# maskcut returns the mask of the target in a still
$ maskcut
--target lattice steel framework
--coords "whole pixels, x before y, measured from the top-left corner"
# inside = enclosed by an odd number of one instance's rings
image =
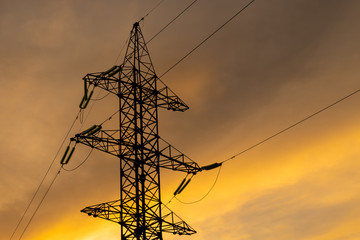
[[[187,105],[177,96],[156,76],[149,53],[138,23],[134,23],[130,34],[130,38],[123,64],[115,66],[107,71],[88,74],[83,78],[86,86],[94,85],[118,96],[119,100],[119,112],[120,126],[118,130],[100,130],[77,134],[72,140],[118,157],[120,161],[120,174],[121,178],[120,187],[120,199],[87,207],[80,211],[92,216],[101,218],[121,224],[121,239],[163,239],[162,232],[168,232],[176,234],[192,234],[197,232],[188,225],[161,203],[160,188],[160,167],[194,174],[201,170],[197,164],[158,136],[158,107],[176,111],[184,111],[188,109]]]

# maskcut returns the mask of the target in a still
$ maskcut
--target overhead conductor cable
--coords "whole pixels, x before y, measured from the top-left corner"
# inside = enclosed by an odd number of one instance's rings
[[[17,224],[10,238],[10,240],[12,239],[19,227],[29,209],[38,193],[45,180],[49,173],[60,151],[69,135],[75,124],[77,119],[79,118],[81,110],[77,113],[77,114],[70,127],[64,138],[61,143],[59,148],[56,153],[45,174],[40,182],[40,183],[34,193],[23,214]]]
[[[165,75],[176,66],[186,58],[198,48],[208,40],[220,30],[226,25],[230,22],[242,12],[254,2],[256,0],[252,0],[246,5],[242,8],[234,15],[218,28],[201,42],[190,51],[183,57],[179,60],[167,70],[162,74],[159,78],[163,77]]]

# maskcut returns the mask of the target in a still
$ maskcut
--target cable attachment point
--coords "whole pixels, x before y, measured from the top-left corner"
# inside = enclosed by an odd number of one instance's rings
[[[201,167],[201,170],[211,170],[221,166],[222,165],[222,161],[221,163],[215,163]]]

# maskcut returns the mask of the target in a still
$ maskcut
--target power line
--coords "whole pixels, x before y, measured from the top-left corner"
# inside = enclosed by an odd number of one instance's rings
[[[242,8],[234,15],[218,28],[201,42],[190,51],[183,57],[179,60],[167,70],[160,76],[160,78],[164,76],[166,74],[181,62],[186,58],[198,48],[208,40],[220,30],[226,25],[230,22],[242,12],[254,2],[256,0],[252,0],[246,5]]]
[[[142,21],[150,14],[162,4],[165,0],[161,0],[161,1],[145,14],[138,22],[141,22]],[[128,42],[129,39],[127,39],[123,45],[114,63],[115,66],[117,62],[123,51],[123,50]]]
[[[85,118],[85,120],[81,120],[83,112],[81,111],[84,109],[80,109],[72,123],[58,150],[55,155],[51,163],[46,172],[29,203],[26,208],[22,216],[14,230],[10,238],[10,240],[12,239],[19,227],[29,209],[38,193],[55,161],[59,153],[68,137],[74,126],[78,118],[79,119],[80,118],[81,125],[79,131],[80,131],[87,119],[94,106],[98,99],[93,99],[95,100]],[[42,199],[37,208],[35,212],[34,212],[25,229],[22,233],[20,239],[25,232],[26,230],[43,201],[45,197],[56,178],[60,172],[60,169],[59,171],[52,182]],[[92,152],[91,150],[90,152],[83,162],[80,165],[73,169],[69,170],[62,168],[66,171],[73,171],[80,167],[80,166],[84,164],[91,154]],[[103,121],[105,122],[111,119],[116,113],[112,114],[107,120]],[[110,94],[106,94],[105,96],[100,99],[102,99],[108,96]],[[99,96],[100,92],[99,92],[97,97]]]
[[[118,55],[114,63],[115,66],[118,60],[121,55],[121,54],[123,51],[125,47],[128,42],[128,38],[124,43],[121,49],[120,50]]]
[[[147,45],[149,43],[155,38],[163,31],[169,26],[176,20],[185,12],[194,4],[199,0],[195,0],[191,3],[183,10],[174,18],[160,30],[152,37],[147,41]],[[143,21],[147,16],[164,2],[164,0],[162,0],[152,9],[143,17],[141,18],[139,22]],[[115,65],[119,58],[124,48],[128,42],[128,38],[122,47],[114,63],[114,65]]]
[[[98,97],[94,99],[89,99],[92,101],[97,101],[102,100],[107,97],[110,93],[108,93],[103,96],[99,98]]]
[[[115,111],[110,117],[109,117],[103,121],[100,125],[102,125],[106,122],[112,119],[116,114],[120,112],[120,110]]]
[[[152,37],[146,42],[149,43],[163,31],[170,25],[185,12],[196,2],[199,0],[195,0],[189,5],[174,18],[160,30]],[[139,22],[143,21],[148,15],[158,7],[159,7],[162,2],[164,2],[164,0],[162,0],[152,9],[143,17],[141,19]],[[121,49],[114,63],[114,65],[115,65],[121,55],[122,52],[128,42],[128,39],[127,39]]]
[[[19,227],[29,209],[38,193],[45,180],[49,173],[59,153],[68,137],[74,126],[78,118],[79,119],[80,118],[81,125],[79,131],[83,126],[83,125],[86,121],[92,109],[96,102],[95,100],[86,116],[85,120],[82,120],[82,113],[83,115],[82,109],[80,109],[72,123],[59,148],[54,157],[41,181],[32,197],[23,214],[13,232],[10,238],[10,240],[12,239]],[[100,93],[99,91],[98,96]]]
[[[148,12],[148,13],[141,18],[138,22],[141,22],[142,21],[150,14],[162,4],[165,0],[163,0],[161,1],[149,11]]]
[[[31,217],[29,221],[23,231],[20,237],[19,236],[19,240],[21,240],[21,239],[26,231],[28,227],[32,221],[35,215],[39,209],[48,193],[50,189],[55,181],[57,177],[60,173],[61,169],[61,167],[60,167],[57,173],[50,184],[43,197],[39,203],[37,207]]]
[[[45,174],[32,197],[23,214],[19,221],[10,238],[10,240],[12,239],[17,230],[24,218],[34,200],[40,189],[44,181],[53,165],[60,151],[72,129],[73,128],[76,121],[79,117],[81,111],[80,109],[70,127],[59,148],[54,157]]]
[[[158,32],[152,37],[147,41],[147,45],[148,44],[156,37],[164,30],[170,25],[179,17],[191,7],[194,3],[198,1],[199,0],[195,0],[190,4],[182,11],[174,18],[167,24]]]
[[[359,89],[355,91],[338,100],[323,108],[312,114],[282,130],[268,137],[252,146],[242,151],[223,161],[220,163],[224,163],[233,159],[240,155],[245,153],[250,150],[264,143],[281,134],[308,120],[317,115],[329,109],[339,103],[354,95],[359,92],[360,92],[360,89]]]
[[[233,159],[242,154],[264,143],[281,134],[304,122],[317,115],[329,109],[339,103],[349,98],[359,92],[360,92],[360,89],[357,90],[336,101],[319,110],[312,114],[295,123],[284,129],[259,142],[252,146],[242,151],[223,161],[219,164],[220,167],[216,178],[214,182],[214,183],[210,189],[203,197],[198,200],[190,202],[185,202],[181,200],[174,195],[170,200],[168,203],[170,203],[173,198],[176,198],[180,203],[187,204],[193,204],[201,201],[208,196],[211,191],[212,191],[218,180],[219,175],[221,170],[222,164]]]

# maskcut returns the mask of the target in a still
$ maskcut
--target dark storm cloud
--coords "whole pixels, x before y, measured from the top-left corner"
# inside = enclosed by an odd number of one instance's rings
[[[232,143],[238,147],[248,145],[253,132],[258,131],[254,137],[260,138],[292,119],[298,119],[317,107],[310,97],[323,96],[322,101],[332,99],[338,91],[340,95],[357,84],[359,43],[360,35],[357,26],[360,3],[356,1],[258,1],[213,37],[162,79],[176,93],[190,105],[190,110],[183,113],[160,113],[160,135],[190,156],[196,155],[202,165],[216,161],[214,154],[232,154],[223,149]],[[0,127],[1,191],[4,197],[1,201],[0,233],[15,225],[75,116],[83,93],[82,78],[86,73],[106,70],[112,66],[131,29],[132,24],[152,8],[157,1],[108,1],[0,1],[0,38],[1,108]],[[326,230],[320,227],[316,230],[311,224],[332,217],[324,226],[332,226],[346,217],[358,197],[345,201],[323,206],[312,204],[297,195],[295,188],[304,188],[308,182],[287,188],[279,188],[253,199],[226,217],[240,225],[229,236],[235,240],[240,231],[249,236],[262,237],[265,233],[256,229],[263,224],[280,227],[282,219],[296,225],[296,229],[285,227],[290,236],[309,236]],[[36,232],[44,224],[50,228],[57,223],[56,219],[78,213],[79,208],[102,201],[109,201],[118,196],[117,161],[96,153],[77,173],[62,174],[36,219],[40,225],[33,224],[31,231]],[[245,4],[245,1],[198,1],[191,9],[159,36],[148,46],[157,73],[161,74]],[[145,39],[149,38],[187,5],[182,1],[166,1],[141,23]],[[110,97],[96,105],[84,128],[100,122],[111,114],[116,106]],[[224,219],[213,216],[215,222],[221,224],[211,230],[206,239],[219,239],[222,233],[219,229],[230,230],[229,223]],[[71,164],[75,166],[87,155],[86,147],[77,149]],[[279,205],[288,206],[290,210],[285,214]],[[74,135],[80,126],[79,122],[69,137]],[[54,213],[60,207],[63,211]],[[269,216],[274,216],[274,221],[270,220]],[[266,161],[259,159],[260,164]]]
[[[297,88],[289,89],[288,95],[299,94],[300,98],[317,101],[306,97],[308,93],[318,91],[311,84],[317,81],[321,84],[318,77],[326,74],[331,76],[321,83],[328,85],[335,84],[344,73],[334,72],[334,65],[338,64],[337,58],[347,54],[346,62],[351,66],[352,57],[359,49],[357,44],[339,33],[346,27],[350,33],[359,31],[350,24],[356,17],[356,11],[350,11],[360,5],[352,1],[347,1],[340,4],[336,1],[293,1],[289,4],[285,4],[281,1],[260,1],[254,3],[251,7],[236,19],[225,27],[165,77],[168,85],[175,89],[192,89],[194,85],[200,84],[192,99],[183,99],[189,104],[190,108],[188,112],[174,115],[169,124],[182,127],[173,129],[182,143],[191,132],[177,129],[191,129],[192,136],[198,142],[204,139],[210,139],[220,135],[225,135],[236,126],[245,126],[252,121],[259,111],[280,107],[272,104],[288,86],[302,86],[302,97]],[[209,34],[234,13],[236,8],[242,6],[240,2],[218,3],[211,3],[218,8],[207,8],[207,4],[199,2],[192,10],[187,13],[188,18],[181,19],[169,32],[174,32],[166,44],[172,49],[171,54],[158,48],[154,42],[150,47],[156,57],[160,53],[162,58],[166,59],[173,58],[167,62],[174,62]],[[355,49],[340,47],[337,42],[347,42]],[[283,102],[289,107],[297,108],[297,102]],[[182,27],[184,35],[180,37],[174,29]],[[298,112],[298,119],[314,110],[309,109],[306,113]],[[205,78],[206,84],[202,84],[197,78]],[[167,32],[159,38],[167,36]],[[163,69],[162,63],[158,69]],[[183,43],[179,39],[186,39]],[[221,10],[213,10],[218,9],[222,5]],[[304,103],[311,107],[310,103]],[[195,26],[195,30],[190,26]]]

